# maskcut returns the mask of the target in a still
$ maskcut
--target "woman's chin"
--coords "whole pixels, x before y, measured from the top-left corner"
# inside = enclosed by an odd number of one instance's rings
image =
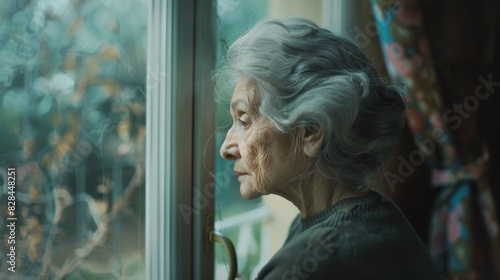
[[[242,197],[248,200],[252,200],[260,197],[262,194],[255,189],[254,187],[244,183],[243,183],[241,184],[240,185],[240,193]]]

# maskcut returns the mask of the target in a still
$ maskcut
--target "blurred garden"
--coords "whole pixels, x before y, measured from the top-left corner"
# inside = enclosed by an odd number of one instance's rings
[[[141,279],[144,273],[144,169],[147,18],[148,10],[146,0],[101,1],[97,0],[1,0],[0,5],[0,177],[2,216],[7,216],[5,171],[9,168],[16,168],[16,273],[7,273],[6,265],[7,233],[5,217],[0,220],[0,279],[7,279],[72,279]]]

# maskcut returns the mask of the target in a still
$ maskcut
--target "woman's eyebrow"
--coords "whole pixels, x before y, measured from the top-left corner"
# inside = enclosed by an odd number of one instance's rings
[[[244,107],[248,107],[248,103],[243,99],[239,98],[240,99],[236,99],[232,102],[231,103],[231,108],[234,112],[235,111],[239,108]]]

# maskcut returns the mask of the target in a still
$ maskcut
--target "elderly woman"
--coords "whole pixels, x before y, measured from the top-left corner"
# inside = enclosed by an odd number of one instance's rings
[[[400,210],[387,198],[372,190],[372,182],[392,148],[396,145],[404,120],[405,105],[401,94],[379,77],[367,58],[359,48],[349,40],[334,34],[304,19],[267,20],[258,24],[231,45],[227,53],[227,68],[233,77],[235,85],[230,107],[233,123],[220,150],[223,159],[235,161],[234,170],[240,184],[241,195],[248,199],[270,194],[279,195],[293,203],[302,212],[292,223],[285,243],[258,275],[258,279],[440,279],[424,245]]]

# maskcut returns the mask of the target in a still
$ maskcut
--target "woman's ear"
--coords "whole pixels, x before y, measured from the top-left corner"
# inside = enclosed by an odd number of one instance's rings
[[[311,128],[300,127],[300,133],[303,138],[303,145],[304,153],[309,157],[316,157],[320,153],[324,138],[323,129],[319,126],[315,126]]]

